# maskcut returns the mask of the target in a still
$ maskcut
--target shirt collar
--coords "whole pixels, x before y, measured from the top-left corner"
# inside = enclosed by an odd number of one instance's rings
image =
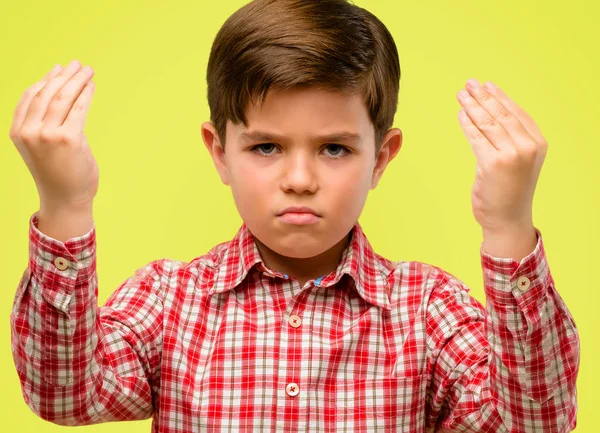
[[[346,247],[336,271],[322,277],[316,280],[321,288],[336,284],[344,274],[348,274],[354,282],[354,287],[362,298],[368,302],[386,309],[390,310],[388,279],[391,269],[383,264],[381,259],[373,250],[360,224],[356,222],[351,231],[352,238]],[[252,268],[257,265],[258,270],[268,274],[273,277],[287,277],[283,274],[267,268],[263,261],[252,234],[244,222],[241,227],[233,238],[220,253],[211,294],[224,292],[235,288],[245,279]]]

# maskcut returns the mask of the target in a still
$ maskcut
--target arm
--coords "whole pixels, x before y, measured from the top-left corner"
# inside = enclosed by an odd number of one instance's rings
[[[19,283],[10,317],[13,358],[20,380],[24,399],[33,412],[44,419],[60,425],[85,425],[110,421],[147,419],[153,412],[151,391],[158,386],[162,336],[162,299],[160,295],[161,262],[154,262],[139,270],[116,290],[100,310],[97,305],[98,293],[96,266],[95,226],[82,236],[71,238],[64,243],[37,230],[38,215],[34,214],[30,221],[29,265]]]
[[[570,432],[575,428],[577,407],[576,386],[580,352],[578,332],[571,314],[556,290],[549,269],[540,233],[536,228],[537,242],[535,250],[518,262],[512,259],[491,257],[481,248],[481,258],[487,303],[485,308],[468,294],[469,288],[453,276],[440,270],[428,306],[428,343],[433,373],[428,397],[429,425],[435,424],[437,432],[542,432],[547,433]]]

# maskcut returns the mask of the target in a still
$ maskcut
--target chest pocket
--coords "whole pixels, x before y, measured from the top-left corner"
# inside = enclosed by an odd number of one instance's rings
[[[426,374],[416,376],[369,379],[350,381],[337,381],[335,396],[336,432],[355,431],[378,431],[412,433],[423,432],[425,423],[425,401],[428,379]]]

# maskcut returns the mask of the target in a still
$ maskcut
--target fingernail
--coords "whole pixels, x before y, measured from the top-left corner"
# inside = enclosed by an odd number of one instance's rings
[[[487,81],[484,86],[486,89],[491,91],[495,89],[495,87],[494,85],[491,81]]]
[[[61,70],[62,68],[60,64],[56,64],[52,69],[51,72],[55,73]]]

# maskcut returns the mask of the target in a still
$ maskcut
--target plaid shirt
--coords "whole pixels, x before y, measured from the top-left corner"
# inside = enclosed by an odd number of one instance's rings
[[[10,318],[13,355],[25,402],[39,417],[60,425],[83,425],[113,421],[152,419],[152,433],[253,431],[390,432],[567,432],[576,427],[576,384],[580,351],[578,330],[552,279],[539,230],[536,249],[519,263],[512,259],[491,257],[480,248],[486,308],[470,295],[468,286],[445,270],[420,262],[393,262],[375,254],[357,221],[337,270],[300,286],[297,280],[266,267],[245,223],[231,241],[222,243],[189,263],[167,259],[152,261],[120,285],[102,307],[98,308],[95,226],[86,234],[63,243],[39,232],[36,213],[30,219],[29,264],[19,284]]]

